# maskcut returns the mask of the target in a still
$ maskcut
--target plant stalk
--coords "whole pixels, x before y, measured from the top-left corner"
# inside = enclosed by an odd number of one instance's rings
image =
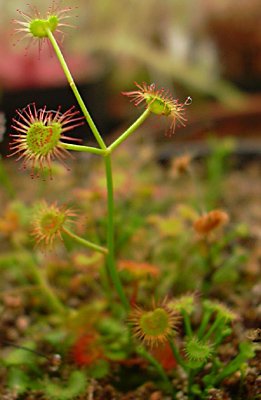
[[[209,321],[212,314],[212,311],[205,311],[202,318],[201,323],[198,330],[197,335],[199,339],[203,339],[202,338],[207,327]]]
[[[91,117],[83,100],[78,90],[70,71],[65,60],[58,44],[50,29],[47,29],[46,32],[55,52],[70,86],[80,107],[91,130],[93,134],[101,149],[106,149],[106,145],[103,140],[94,122]]]
[[[184,321],[184,323],[186,334],[188,337],[191,337],[193,334],[192,330],[189,316],[185,310],[182,310],[182,314]]]
[[[107,210],[108,214],[107,227],[107,250],[108,248],[107,262],[108,272],[110,276],[112,282],[117,292],[123,306],[128,311],[130,307],[129,302],[124,292],[119,276],[115,263],[115,259],[114,228],[114,204],[113,185],[113,181],[111,163],[111,158],[109,154],[104,158],[105,162],[106,175],[107,191]]]
[[[219,328],[221,324],[221,322],[223,326],[224,319],[222,315],[217,315],[217,316],[214,322],[204,336],[202,340],[205,341],[207,341],[217,328]]]
[[[107,148],[107,151],[110,152],[110,153],[124,141],[147,119],[150,114],[150,110],[148,109],[146,109],[134,123],[120,136]]]
[[[169,341],[170,346],[175,359],[180,366],[186,371],[187,371],[187,367],[185,362],[181,356],[172,338],[170,338]]]
[[[104,155],[106,152],[107,151],[99,148],[97,148],[88,146],[71,144],[69,143],[64,143],[60,142],[59,146],[65,149],[70,150],[82,152],[87,152],[98,155]]]
[[[63,227],[62,231],[77,242],[81,244],[86,247],[101,253],[103,254],[107,254],[108,252],[108,250],[104,247],[100,246],[85,239],[80,237],[79,236],[72,232],[67,228],[65,228]]]

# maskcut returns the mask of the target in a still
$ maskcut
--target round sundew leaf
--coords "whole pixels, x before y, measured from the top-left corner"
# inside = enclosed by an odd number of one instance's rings
[[[48,21],[41,19],[35,19],[31,21],[29,25],[29,29],[31,33],[34,37],[41,38],[47,37],[46,28],[48,25],[45,23]]]
[[[79,139],[66,136],[68,131],[84,124],[83,120],[84,116],[79,116],[79,111],[76,111],[74,105],[62,114],[60,105],[56,111],[50,110],[46,110],[46,105],[42,108],[37,109],[35,103],[31,103],[21,110],[18,109],[16,118],[13,118],[13,125],[14,133],[9,134],[13,139],[10,144],[10,148],[11,152],[9,156],[17,155],[17,160],[23,159],[23,167],[31,166],[31,177],[45,177],[47,171],[52,178],[52,171],[51,164],[56,160],[60,161],[66,168],[64,160],[68,156],[72,156],[64,146],[64,140],[79,141]]]
[[[205,361],[211,356],[212,352],[212,348],[211,344],[208,343],[198,339],[197,337],[191,337],[193,338],[189,338],[186,342],[185,349],[187,356],[191,363],[192,362],[201,363]]]
[[[143,315],[142,316],[140,320],[140,324],[144,334],[152,336],[157,336],[164,333],[168,328],[169,322],[169,318],[168,314],[164,309],[160,308],[156,308],[155,310],[151,311],[148,312]]]
[[[27,132],[26,141],[29,151],[36,155],[45,156],[55,149],[59,142],[60,136],[61,138],[62,128],[59,123],[53,123],[49,125],[45,125],[41,122],[34,122],[29,128]]]
[[[167,116],[171,114],[171,109],[167,102],[162,99],[158,97],[148,96],[148,98],[146,98],[146,102],[148,105],[151,112],[157,115],[163,115]]]

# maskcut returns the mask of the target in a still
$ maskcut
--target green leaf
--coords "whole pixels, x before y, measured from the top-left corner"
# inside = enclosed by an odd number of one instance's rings
[[[28,342],[23,345],[26,347],[25,349],[16,349],[12,350],[7,356],[4,361],[4,362],[6,366],[19,365],[27,365],[31,366],[35,364],[36,355],[33,353],[27,350],[26,349],[27,348],[30,349],[34,350],[36,345],[32,342]]]
[[[26,392],[30,385],[30,381],[29,378],[25,372],[20,369],[14,367],[9,369],[8,373],[7,384],[9,388],[13,390],[18,394],[22,394]]]
[[[56,384],[46,380],[42,389],[48,397],[48,398],[56,400],[71,400],[83,393],[86,388],[87,384],[85,373],[81,371],[73,371],[70,376],[67,384]]]

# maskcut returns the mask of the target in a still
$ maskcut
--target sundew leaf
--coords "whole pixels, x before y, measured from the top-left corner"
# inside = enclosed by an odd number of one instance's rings
[[[72,400],[81,394],[85,390],[87,386],[87,382],[86,377],[84,372],[80,371],[73,371],[70,376],[67,384],[56,384],[49,381],[45,381],[44,385],[43,390],[49,399],[56,400]]]

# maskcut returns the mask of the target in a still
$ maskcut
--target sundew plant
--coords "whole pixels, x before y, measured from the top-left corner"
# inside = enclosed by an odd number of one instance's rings
[[[10,135],[14,138],[11,143],[12,155],[18,155],[17,161],[22,159],[24,168],[31,164],[31,176],[40,176],[47,167],[51,176],[51,164],[54,159],[64,162],[65,157],[70,155],[68,150],[93,153],[103,157],[105,166],[107,189],[108,218],[107,225],[107,249],[99,250],[107,253],[106,260],[107,270],[124,308],[129,311],[129,303],[124,292],[115,266],[114,247],[114,211],[113,178],[111,162],[113,151],[135,131],[151,114],[162,115],[170,119],[170,133],[174,133],[176,123],[184,123],[185,119],[184,112],[184,106],[191,101],[189,97],[183,105],[176,100],[164,89],[156,89],[155,84],[136,84],[138,90],[131,92],[124,93],[137,105],[144,101],[145,110],[134,123],[111,144],[107,146],[96,126],[82,99],[64,58],[55,36],[56,32],[61,33],[60,28],[67,25],[61,21],[68,16],[69,8],[58,12],[56,7],[52,5],[45,18],[41,17],[36,9],[32,8],[32,15],[19,11],[24,21],[14,21],[23,27],[17,29],[18,32],[23,32],[39,42],[40,50],[44,42],[48,41],[52,46],[82,112],[84,117],[79,117],[79,112],[72,109],[62,113],[60,107],[56,112],[48,111],[46,106],[39,109],[37,104],[28,105],[21,111],[17,110],[17,115],[13,120],[14,133]],[[53,205],[50,210],[44,206],[38,219],[38,237],[47,244],[53,241],[53,237],[65,232],[63,211],[56,210],[56,214],[52,213]],[[88,124],[97,142],[98,147],[92,147],[67,143],[63,140],[72,139],[66,136],[66,132],[81,124],[84,118]],[[44,222],[48,219],[48,223]]]
[[[66,167],[66,160],[74,151],[95,154],[103,160],[106,185],[106,243],[94,242],[76,234],[73,227],[79,216],[77,210],[57,201],[49,203],[44,199],[33,208],[31,237],[42,252],[42,258],[54,248],[57,240],[72,241],[91,250],[101,261],[100,276],[105,288],[103,295],[106,305],[95,302],[79,308],[66,305],[50,284],[45,273],[37,264],[36,248],[31,253],[24,248],[20,250],[27,268],[39,288],[57,328],[53,334],[49,334],[49,341],[57,351],[74,359],[74,366],[67,368],[66,361],[60,360],[60,355],[48,356],[30,340],[9,354],[4,364],[8,371],[8,387],[22,400],[29,393],[35,396],[39,393],[49,399],[93,399],[93,380],[101,380],[113,373],[110,366],[118,362],[128,375],[128,368],[134,366],[139,373],[144,369],[149,381],[153,379],[159,399],[179,399],[181,390],[178,381],[183,380],[185,399],[211,399],[210,394],[228,377],[238,371],[243,372],[247,361],[255,355],[251,342],[242,342],[236,355],[229,361],[223,362],[218,353],[219,346],[233,332],[233,324],[237,319],[237,315],[220,303],[208,300],[201,301],[194,292],[173,299],[168,292],[159,299],[152,296],[146,304],[136,304],[137,296],[131,296],[122,283],[121,267],[134,272],[136,281],[134,291],[139,289],[137,282],[147,275],[156,275],[158,271],[146,263],[136,266],[130,262],[120,263],[115,254],[115,213],[114,178],[112,161],[114,153],[152,114],[165,118],[169,123],[167,133],[171,137],[178,126],[183,127],[186,122],[185,108],[192,102],[189,96],[183,103],[176,100],[167,89],[159,88],[153,83],[135,83],[134,91],[122,92],[136,106],[144,106],[141,115],[122,133],[109,146],[99,131],[80,94],[59,45],[59,38],[63,37],[63,29],[71,25],[67,22],[73,9],[68,8],[62,9],[54,2],[43,17],[35,7],[29,6],[29,12],[19,11],[20,19],[15,20],[16,30],[25,39],[38,43],[40,51],[43,45],[51,46],[64,73],[78,105],[63,111],[62,105],[55,110],[49,110],[47,105],[34,103],[22,106],[13,119],[10,148],[10,153],[34,178],[49,179],[55,186],[54,162],[58,161]],[[203,239],[204,244],[208,246],[207,237],[209,233],[228,222],[228,215],[221,210],[213,210],[195,220],[194,229]],[[72,130],[87,123],[96,141],[96,146],[84,146],[80,140],[67,135]],[[92,329],[85,330],[86,318],[92,319],[92,315],[101,312],[101,306],[105,314]],[[198,327],[192,326],[198,303],[201,315],[201,321]],[[79,331],[76,339],[63,333],[72,326]],[[39,369],[44,367],[39,358],[49,365],[49,371],[43,378]],[[189,160],[185,159],[180,168],[186,169]],[[122,380],[128,380],[127,374]]]

